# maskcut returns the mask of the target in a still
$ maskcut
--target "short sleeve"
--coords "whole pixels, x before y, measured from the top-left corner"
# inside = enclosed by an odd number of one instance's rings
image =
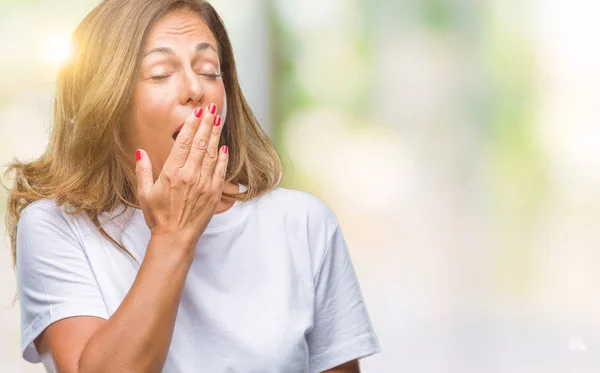
[[[62,319],[75,316],[92,316],[108,319],[107,310],[86,255],[67,222],[57,206],[51,206],[40,201],[29,206],[22,212],[17,229],[17,263],[16,267],[17,283],[21,309],[21,343],[23,358],[33,364],[41,361],[33,342],[50,324]]]
[[[314,324],[312,329],[307,336],[310,360],[310,373],[320,373],[352,360],[367,357],[380,351],[379,343],[372,326],[349,253],[339,225],[336,225],[335,231],[330,239],[320,266],[317,271],[315,279],[315,305]]]

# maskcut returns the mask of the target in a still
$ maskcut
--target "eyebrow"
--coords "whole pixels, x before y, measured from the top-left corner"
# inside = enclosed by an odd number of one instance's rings
[[[149,50],[142,56],[145,57],[153,53],[162,53],[166,54],[175,55],[175,53],[172,48],[164,47],[159,47]],[[211,49],[216,52],[217,52],[216,48],[211,44],[207,42],[203,42],[198,44],[197,44],[195,48],[195,52],[198,52],[203,51],[207,49]]]

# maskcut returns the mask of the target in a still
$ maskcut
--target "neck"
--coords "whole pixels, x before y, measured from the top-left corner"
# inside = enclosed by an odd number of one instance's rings
[[[231,208],[235,202],[235,199],[229,198],[222,196],[216,209],[215,214],[219,214],[224,212]],[[224,185],[223,191],[230,194],[234,194],[239,192],[239,188],[238,184],[229,183]]]

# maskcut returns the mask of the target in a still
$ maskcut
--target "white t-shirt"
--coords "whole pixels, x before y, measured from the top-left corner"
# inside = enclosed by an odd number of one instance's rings
[[[171,344],[163,371],[167,373],[225,372],[262,373],[312,373],[321,372],[348,361],[377,353],[380,348],[369,318],[343,236],[334,213],[317,197],[301,191],[277,188],[267,194],[244,203],[237,202],[227,211],[213,216],[197,245],[197,250],[183,289]],[[125,253],[107,241],[85,215],[71,216],[49,199],[33,202],[23,212],[18,224],[17,247],[17,278],[22,318],[22,349],[24,360],[37,363],[40,358],[32,342],[50,324],[66,317],[89,315],[107,319],[113,314],[128,292],[140,266]],[[103,214],[100,220],[113,238],[125,227],[121,242],[141,264],[151,234],[140,210],[129,208],[130,214],[106,222],[114,214]]]

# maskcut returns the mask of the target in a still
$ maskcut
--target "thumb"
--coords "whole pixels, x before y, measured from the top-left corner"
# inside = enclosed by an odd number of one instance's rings
[[[151,162],[146,152],[139,148],[136,152],[136,170],[137,192],[138,198],[140,205],[145,204],[148,195],[150,190],[153,185],[153,179]]]

